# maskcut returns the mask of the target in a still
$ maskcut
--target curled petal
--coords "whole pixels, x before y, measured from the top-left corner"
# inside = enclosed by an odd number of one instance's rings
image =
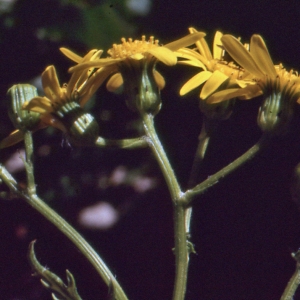
[[[218,71],[215,71],[207,81],[201,91],[200,96],[201,99],[205,99],[211,95],[213,93],[227,80],[229,81],[230,80],[228,76],[217,70]]]
[[[120,73],[115,73],[117,74],[112,75],[110,79],[108,81],[106,85],[107,90],[111,92],[116,92],[123,84],[123,79]]]
[[[251,37],[250,48],[250,52],[255,61],[262,71],[266,74],[273,77],[276,77],[277,75],[275,68],[265,43],[261,36],[256,34]]]
[[[92,96],[97,90],[102,83],[114,72],[117,70],[112,66],[106,68],[102,68],[96,71],[88,80],[86,84],[82,90],[82,93],[80,99],[80,104],[82,108],[86,103]]]
[[[0,149],[4,148],[9,147],[16,144],[24,139],[24,132],[19,130],[15,130],[8,136],[2,140],[1,139],[0,145]]]
[[[24,103],[22,107],[24,110],[28,110],[40,113],[42,114],[54,112],[52,105],[52,102],[46,97],[36,97],[31,100]]]
[[[76,54],[70,50],[66,48],[62,47],[59,50],[66,56],[73,61],[77,63],[81,62],[82,58],[82,57]]]
[[[198,49],[198,50],[202,56],[204,56],[207,60],[211,60],[213,59],[212,54],[206,41],[204,38],[205,35],[195,42],[195,43]],[[189,31],[194,34],[198,32],[197,30],[193,28],[189,28]]]
[[[155,69],[153,73],[155,81],[160,91],[161,90],[164,88],[165,84],[165,80],[164,77],[157,71]]]
[[[42,74],[42,83],[45,94],[47,98],[54,102],[59,100],[61,97],[61,90],[57,76],[55,68],[52,64],[51,66],[46,67],[46,69]]]
[[[184,84],[180,90],[180,95],[184,95],[199,86],[206,81],[212,76],[212,72],[208,71],[204,71],[199,73],[194,76]]]
[[[255,61],[248,50],[241,44],[239,40],[234,37],[230,35],[224,35],[221,39],[223,45],[225,49],[236,62],[245,69],[254,75],[258,78],[260,78],[264,75],[263,73],[257,65]]]

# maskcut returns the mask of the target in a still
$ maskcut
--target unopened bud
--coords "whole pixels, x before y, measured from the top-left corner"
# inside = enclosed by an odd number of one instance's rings
[[[27,101],[29,101],[35,97],[38,96],[36,87],[29,84],[16,84],[9,89],[7,93],[8,97],[8,111],[9,117],[16,129],[23,131],[30,130],[30,131],[36,128],[40,121],[40,114],[35,112],[24,110],[22,108],[23,104]]]

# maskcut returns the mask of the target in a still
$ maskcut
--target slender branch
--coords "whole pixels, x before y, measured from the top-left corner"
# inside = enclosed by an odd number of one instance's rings
[[[98,137],[95,144],[98,147],[115,147],[125,149],[130,149],[147,147],[149,145],[148,144],[145,137],[134,138],[128,139],[123,139],[117,140],[105,139],[101,137]]]
[[[171,195],[174,206],[174,229],[175,249],[174,247],[176,266],[176,271],[173,295],[173,300],[183,300],[185,296],[187,280],[189,256],[189,251],[186,230],[186,210],[187,212],[186,202],[177,180],[174,172],[172,168],[155,130],[153,122],[153,116],[149,114],[142,114],[144,127],[148,140],[149,145],[160,167],[165,179]]]
[[[222,169],[213,175],[208,177],[207,179],[193,188],[186,191],[185,194],[187,200],[190,205],[195,196],[202,194],[217,183],[223,178],[254,157],[258,153],[267,145],[270,140],[270,135],[263,135],[259,141],[242,155],[238,158]]]
[[[114,276],[104,262],[96,252],[82,236],[64,219],[36,195],[34,173],[33,165],[31,160],[33,152],[33,146],[31,134],[30,132],[25,132],[25,141],[26,161],[25,166],[28,183],[28,194],[23,193],[14,185],[15,181],[9,180],[5,180],[11,190],[14,191],[28,203],[61,231],[64,235],[70,239],[84,256],[89,260],[108,287],[111,285],[112,279],[115,282],[115,295],[118,300],[127,300],[127,297],[121,287],[116,280],[114,280]],[[2,169],[0,174],[6,174],[5,170]],[[7,175],[3,177],[7,179]]]
[[[173,202],[177,203],[177,201],[181,199],[182,193],[179,184],[177,180],[173,169],[170,163],[158,137],[153,123],[153,115],[144,113],[142,116],[143,118],[144,129],[146,134],[148,138],[147,140],[150,147],[161,169],[167,184],[170,191]]]
[[[297,262],[295,271],[288,283],[280,299],[281,300],[292,300],[299,285],[300,281],[300,253],[299,249],[296,253],[292,253],[293,258],[294,257]]]
[[[67,222],[36,195],[30,195],[26,194],[17,187],[17,182],[4,167],[4,166],[0,164],[0,176],[4,182],[8,187],[11,191],[19,197],[23,199],[30,205],[44,216],[48,220],[58,228],[65,236],[71,240],[80,251],[90,262],[104,281],[108,287],[110,285],[112,280],[114,280],[116,291],[117,299],[122,300],[127,300],[127,297],[118,283],[115,279],[113,275],[100,257],[96,252],[80,234]]]

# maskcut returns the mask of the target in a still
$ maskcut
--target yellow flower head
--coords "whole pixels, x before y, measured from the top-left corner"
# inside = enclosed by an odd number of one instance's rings
[[[249,77],[252,78],[250,73],[236,65],[232,62],[228,62],[223,59],[223,55],[224,49],[221,40],[223,34],[218,31],[215,34],[213,45],[213,51],[211,52],[204,36],[195,43],[197,48],[195,49],[184,48],[179,50],[180,57],[186,60],[178,62],[181,64],[188,65],[201,68],[201,71],[186,82],[182,87],[180,91],[180,95],[184,95],[196,88],[204,83],[200,93],[200,98],[203,100],[207,99],[213,93],[220,90],[225,90],[237,86],[245,87],[245,80],[249,80]],[[198,31],[193,28],[189,28],[190,32],[194,33]],[[247,45],[243,46],[247,48]]]
[[[298,101],[299,103],[300,91],[300,78],[298,77],[298,73],[292,70],[288,72],[281,64],[278,65],[274,65],[264,41],[261,36],[256,34],[251,37],[250,50],[247,50],[238,39],[230,35],[224,35],[221,40],[224,48],[236,62],[238,64],[251,74],[253,78],[247,82],[244,82],[246,87],[235,88],[218,92],[212,95],[208,100],[211,103],[215,103],[236,97],[243,100],[251,99],[260,95],[268,96],[273,93],[280,94],[282,98],[291,103]]]
[[[71,142],[77,145],[84,144],[82,145],[93,144],[98,134],[98,125],[94,118],[89,114],[84,112],[82,108],[103,81],[102,70],[95,70],[91,69],[83,71],[77,71],[73,73],[68,84],[64,84],[60,86],[54,66],[48,66],[42,74],[42,83],[45,95],[44,97],[36,97],[24,103],[23,109],[40,113],[40,118],[44,127],[51,126],[55,127],[67,134]],[[91,61],[96,58],[99,58],[103,51],[91,50],[85,57],[80,59],[83,62],[87,60]]]
[[[143,109],[156,111],[160,104],[160,100],[158,95],[159,91],[164,87],[165,83],[164,79],[160,73],[155,70],[156,63],[159,61],[169,66],[174,66],[177,62],[177,53],[174,51],[192,44],[197,40],[205,35],[203,32],[197,32],[160,47],[159,42],[152,37],[148,40],[143,35],[141,40],[121,39],[122,44],[114,44],[112,48],[108,50],[109,57],[83,62],[79,61],[80,57],[74,54],[70,51],[64,48],[60,49],[63,53],[78,64],[70,69],[70,72],[74,72],[84,70],[88,68],[96,68],[103,69],[103,73],[107,77],[111,76],[107,83],[107,89],[110,91],[116,91],[124,86],[124,90],[128,97],[127,104],[134,110],[138,109],[137,106],[143,106],[147,103]],[[146,94],[140,95],[145,92],[140,90],[147,90]],[[136,100],[141,104],[135,104]]]
[[[147,41],[144,35],[141,40],[132,40],[130,37],[127,42],[125,38],[121,38],[122,44],[113,44],[112,48],[108,50],[109,57],[91,61],[82,62],[80,57],[69,50],[64,48],[59,49],[68,57],[79,64],[69,69],[72,73],[77,70],[81,70],[92,67],[97,68],[106,67],[107,78],[110,74],[117,73],[116,76],[111,77],[107,85],[108,90],[113,91],[120,87],[123,83],[122,75],[119,72],[119,63],[126,61],[137,61],[150,59],[153,57],[165,64],[169,66],[175,65],[177,62],[177,57],[174,51],[180,48],[193,44],[196,40],[205,35],[204,33],[200,32],[196,34],[192,34],[173,42],[160,47],[159,41],[155,40],[153,36]],[[163,88],[165,83],[163,77],[155,70],[154,75],[159,87]]]

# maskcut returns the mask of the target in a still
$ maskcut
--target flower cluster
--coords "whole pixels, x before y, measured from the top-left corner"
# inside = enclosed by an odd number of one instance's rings
[[[139,113],[157,114],[161,106],[160,90],[164,88],[165,84],[164,78],[156,69],[156,64],[160,62],[168,66],[179,64],[199,68],[199,72],[185,83],[180,90],[180,95],[185,95],[197,87],[201,87],[200,95],[200,108],[207,117],[213,119],[225,119],[229,117],[231,112],[233,99],[247,100],[263,95],[264,101],[261,106],[257,122],[263,131],[273,131],[287,124],[292,114],[294,104],[300,101],[300,79],[295,71],[288,71],[280,64],[274,65],[263,38],[259,35],[253,35],[249,44],[242,44],[240,40],[231,35],[224,35],[218,30],[215,34],[212,52],[205,39],[205,34],[190,27],[190,34],[180,39],[163,46],[152,35],[148,40],[143,35],[141,40],[121,39],[122,44],[115,44],[107,51],[108,57],[102,58],[103,50],[93,50],[82,57],[65,48],[60,49],[66,56],[77,64],[68,70],[72,73],[69,83],[60,86],[54,66],[48,66],[42,74],[42,83],[45,96],[41,97],[36,95],[22,104],[23,110],[39,113],[39,120],[34,128],[27,129],[33,131],[50,126],[57,128],[64,132],[72,144],[79,145],[93,145],[98,137],[98,125],[94,117],[83,109],[86,103],[103,83],[107,81],[106,86],[109,92],[123,92],[126,98],[126,104],[130,109]],[[18,129],[0,143],[0,147],[7,147],[22,140],[24,127]],[[224,53],[228,53],[230,57],[229,61],[225,59]]]

